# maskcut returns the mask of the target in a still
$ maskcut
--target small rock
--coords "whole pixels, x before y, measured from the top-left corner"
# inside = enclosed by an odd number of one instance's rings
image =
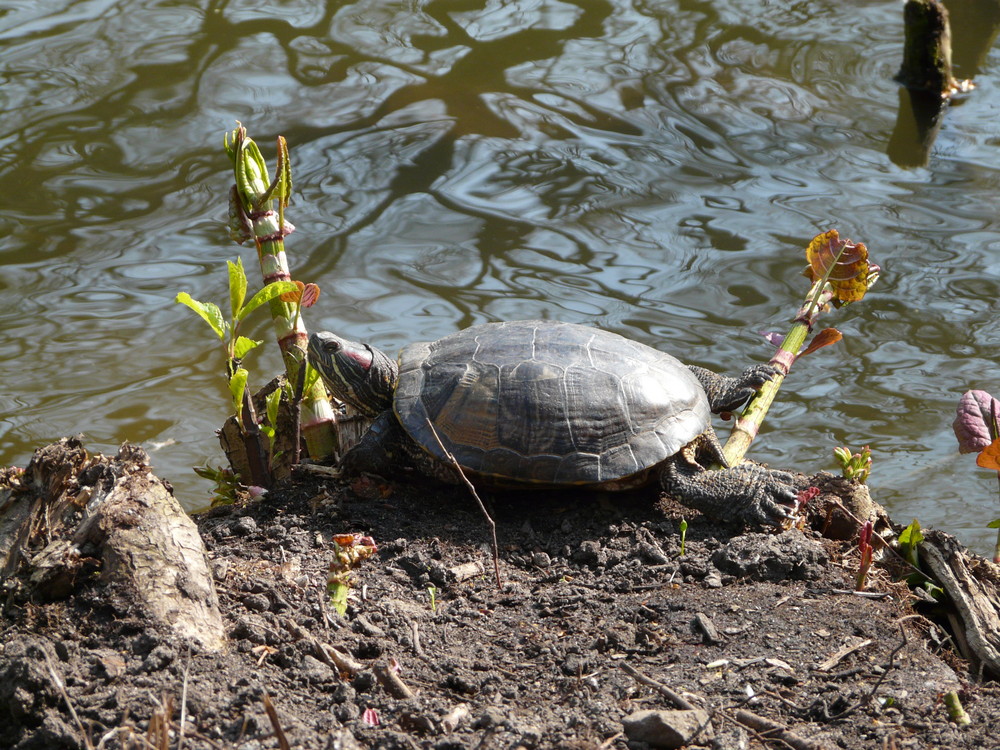
[[[708,713],[700,709],[688,710],[644,710],[636,712],[624,718],[622,723],[626,734],[630,741],[643,742],[653,747],[662,748],[680,748],[693,742],[696,737],[701,741],[711,738],[711,731],[708,727]]]
[[[271,603],[267,596],[263,594],[252,594],[245,596],[242,600],[243,604],[248,610],[256,612],[265,612],[271,610]]]
[[[644,541],[639,543],[638,550],[640,558],[645,562],[651,564],[666,564],[670,560],[660,547],[647,541]]]
[[[574,552],[572,557],[574,561],[592,567],[596,567],[604,564],[607,558],[606,552],[601,549],[599,542],[592,540],[585,540],[579,545],[578,549]]]
[[[340,682],[334,691],[332,695],[334,702],[340,704],[355,701],[357,696],[355,689],[348,682]]]
[[[712,750],[748,750],[749,746],[749,741],[747,732],[740,727],[734,727],[721,732],[712,741],[711,746]]]
[[[306,682],[313,683],[323,683],[333,681],[337,676],[333,669],[329,666],[311,655],[306,654],[303,658],[300,670],[300,675]]]
[[[705,587],[710,588],[722,588],[724,584],[722,576],[718,569],[711,569],[702,582]]]
[[[485,707],[475,720],[473,724],[473,729],[489,729],[500,726],[505,722],[506,718],[505,712],[501,709],[496,707]]]
[[[230,568],[230,561],[227,559],[217,559],[211,561],[210,566],[213,578],[217,581],[223,581],[225,580]]]
[[[348,729],[344,729],[332,734],[328,739],[324,750],[363,750],[363,746]]]
[[[531,555],[531,562],[535,567],[542,568],[548,568],[551,564],[551,558],[546,552],[536,552]]]
[[[231,527],[231,533],[237,536],[248,536],[254,534],[258,531],[258,526],[256,522],[252,517],[245,516],[236,520]]]
[[[366,670],[358,673],[352,680],[352,686],[357,692],[364,693],[372,691],[378,682],[374,673]]]

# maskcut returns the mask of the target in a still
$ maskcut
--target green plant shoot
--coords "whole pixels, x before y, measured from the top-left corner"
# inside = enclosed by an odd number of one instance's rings
[[[796,358],[840,339],[840,333],[830,329],[820,332],[807,350],[801,350],[819,315],[832,304],[838,307],[861,300],[880,275],[879,266],[869,263],[867,249],[864,244],[840,239],[837,230],[832,229],[813,238],[806,250],[806,257],[809,264],[805,274],[813,283],[788,332],[781,341],[778,351],[770,360],[781,372],[764,385],[745,407],[724,447],[724,454],[730,466],[740,463],[759,430],[765,416],[785,376]]]
[[[334,557],[330,564],[328,576],[328,590],[331,596],[331,602],[337,612],[342,616],[346,613],[350,591],[355,582],[353,570],[365,560],[377,552],[377,547],[371,537],[355,534],[336,534],[333,538]]]
[[[850,449],[846,447],[833,448],[833,453],[841,469],[842,476],[846,479],[865,484],[870,475],[872,464],[871,452],[869,446],[865,446],[857,453],[851,453]]]
[[[267,165],[256,143],[247,136],[246,129],[239,125],[225,139],[225,150],[233,165],[235,184],[230,192],[229,224],[231,237],[239,244],[252,240],[255,244],[263,280],[292,282],[283,239],[295,229],[285,219],[285,211],[291,199],[292,180],[288,146],[283,136],[277,138],[277,163],[274,181],[269,181]],[[301,308],[310,306],[318,294],[317,286],[295,283],[296,289],[269,300],[277,340],[285,366],[288,382],[297,384],[299,369],[304,366],[307,370],[301,403],[301,427],[309,455],[316,460],[327,460],[336,455],[338,445],[334,409],[323,385],[316,377],[308,377],[308,365],[305,354],[308,334],[301,320]]]
[[[686,554],[686,534],[688,527],[688,523],[686,519],[682,518],[679,525],[680,533],[680,555],[683,556]]]

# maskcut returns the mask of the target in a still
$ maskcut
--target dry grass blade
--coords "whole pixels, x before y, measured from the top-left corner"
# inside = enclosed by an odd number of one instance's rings
[[[280,750],[290,750],[290,745],[282,729],[277,712],[266,691],[263,695],[263,702],[265,710],[272,725],[279,743]]]
[[[59,690],[72,717],[80,732],[83,739],[84,745],[88,750],[94,750],[94,746],[90,738],[88,733],[82,723],[71,702],[63,681],[56,671],[47,652],[44,653],[46,666],[50,676]]]

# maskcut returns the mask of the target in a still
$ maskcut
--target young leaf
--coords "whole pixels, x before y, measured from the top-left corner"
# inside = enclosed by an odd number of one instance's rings
[[[292,281],[291,283],[295,285],[295,289],[281,294],[280,297],[283,302],[294,304],[300,303],[302,297],[302,293],[305,287],[304,283],[300,281]]]
[[[999,518],[992,521],[988,524],[987,523],[987,528],[1000,529],[1000,518]]]
[[[228,226],[230,238],[238,244],[242,245],[253,238],[253,225],[246,213],[237,186],[233,185],[230,189],[229,197]]]
[[[969,390],[961,397],[958,404],[956,417],[953,423],[953,429],[959,444],[959,452],[964,453],[973,453],[981,451],[993,442],[993,420],[995,414],[1000,414],[1000,402],[987,392],[980,390]]]
[[[832,229],[815,237],[810,243],[806,251],[809,267],[806,275],[814,282],[829,282],[833,289],[835,299],[842,304],[860,301],[878,273],[878,266],[869,265],[867,248],[864,244],[840,239],[837,230]]]
[[[242,426],[243,399],[248,377],[248,372],[245,368],[239,367],[234,373],[229,382],[229,388],[232,396],[235,412]]]
[[[281,389],[275,389],[266,396],[266,413],[268,422],[272,427],[277,425],[279,408],[282,394]]]
[[[247,278],[243,266],[241,258],[238,258],[236,263],[227,260],[230,297],[232,316],[235,320],[244,303],[247,287]]]
[[[810,344],[797,356],[802,357],[812,353],[823,347],[834,344],[843,338],[841,332],[833,328],[826,328],[815,335]]]
[[[289,153],[286,140],[283,136],[278,136],[277,141],[277,165],[276,170],[277,190],[277,194],[281,207],[284,208],[289,205],[292,191],[292,182]]]
[[[978,454],[976,464],[982,468],[991,469],[1000,471],[1000,437],[991,443]]]
[[[314,305],[320,296],[320,287],[313,283],[307,283],[304,287],[300,304],[304,308],[308,308]]]
[[[307,362],[306,364],[307,368],[303,388],[303,393],[308,393],[320,378],[320,373]]]
[[[234,358],[241,361],[246,355],[250,351],[263,343],[262,341],[255,341],[243,336],[238,336],[234,348]]]
[[[904,558],[912,565],[919,568],[919,561],[917,553],[917,547],[924,539],[918,519],[914,519],[912,523],[908,526],[899,534],[898,541]]]
[[[290,292],[297,292],[297,285],[293,282],[287,281],[271,282],[255,294],[243,307],[235,317],[236,321],[241,321],[254,310],[263,304],[283,294]]]
[[[175,296],[175,301],[188,307],[194,311],[208,323],[220,338],[224,338],[228,330],[228,325],[224,319],[219,307],[213,303],[205,303],[195,300],[186,292],[180,292]]]

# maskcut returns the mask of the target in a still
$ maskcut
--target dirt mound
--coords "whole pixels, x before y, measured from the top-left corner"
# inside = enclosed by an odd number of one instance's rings
[[[31,578],[34,556],[56,541],[59,533],[35,526],[21,539],[22,553],[6,574],[0,654],[0,748],[148,747],[225,748],[577,748],[659,747],[697,731],[692,747],[997,748],[993,733],[1000,697],[991,683],[974,683],[967,666],[946,647],[939,626],[914,613],[909,590],[876,570],[871,584],[881,599],[850,594],[857,559],[850,542],[831,542],[811,532],[735,533],[643,492],[621,496],[554,493],[491,501],[499,536],[501,586],[494,580],[488,529],[472,501],[462,491],[366,482],[351,485],[300,476],[258,501],[214,510],[196,518],[217,595],[224,642],[219,650],[182,634],[170,617],[154,618],[133,583],[108,573],[108,563],[93,540],[76,544],[78,567],[62,592],[41,599]],[[369,534],[380,547],[377,556],[360,565],[346,615],[334,612],[325,587],[334,534]],[[120,475],[93,486],[67,472],[57,488],[78,520],[126,474],[122,459],[101,459]],[[0,502],[0,528],[42,489],[38,475],[9,475]],[[965,728],[950,722],[940,696],[957,690],[973,721]],[[679,525],[682,512],[691,526],[681,555]],[[176,589],[203,595],[174,570]],[[99,459],[77,457],[78,468]]]

